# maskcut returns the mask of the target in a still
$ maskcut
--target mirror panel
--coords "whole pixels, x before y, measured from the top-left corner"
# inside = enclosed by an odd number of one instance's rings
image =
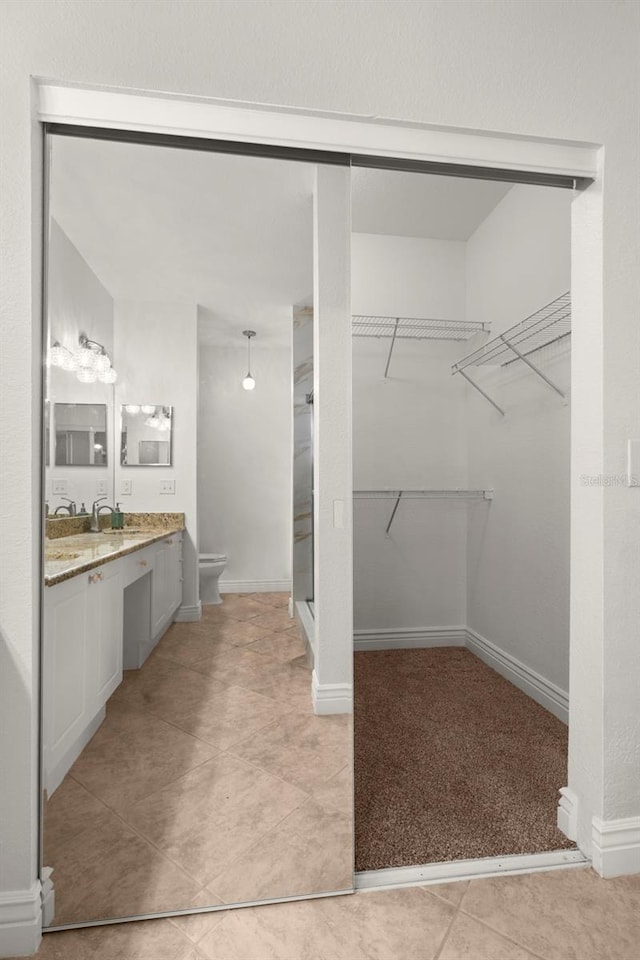
[[[104,467],[108,466],[107,425],[107,404],[81,404],[55,403],[54,408],[55,430],[55,466],[83,466]]]
[[[151,404],[121,404],[121,436],[120,440],[121,466],[166,466],[172,464],[172,447],[173,411],[171,406]]]
[[[50,135],[48,257],[44,420],[46,496],[50,515],[87,512],[100,499],[101,516],[65,516],[47,524],[42,652],[43,868],[51,868],[56,910],[48,928],[331,893],[353,889],[352,711],[349,699],[321,702],[312,681],[323,656],[330,689],[349,690],[350,676],[328,676],[336,662],[336,637],[315,636],[312,425],[313,357],[313,164]],[[96,356],[82,359],[112,369],[109,383],[79,371],[69,359],[85,348]],[[350,662],[352,638],[345,630],[343,660]],[[250,368],[254,389],[242,389]],[[255,331],[248,357],[247,327]]]

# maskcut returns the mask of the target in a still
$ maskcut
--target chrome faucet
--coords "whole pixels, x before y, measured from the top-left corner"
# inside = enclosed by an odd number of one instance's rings
[[[90,531],[96,533],[100,532],[99,518],[101,510],[109,510],[113,513],[113,508],[106,504],[99,505],[101,501],[106,499],[106,497],[102,497],[93,502],[92,509]]]
[[[58,515],[59,511],[66,511],[70,517],[76,516],[76,502],[66,497],[62,497],[63,500],[67,500],[67,505],[63,504],[59,505],[54,512],[54,516]]]

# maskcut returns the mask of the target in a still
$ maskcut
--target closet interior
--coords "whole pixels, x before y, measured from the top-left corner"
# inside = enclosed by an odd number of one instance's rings
[[[355,780],[356,870],[360,872],[412,865],[555,850],[574,846],[555,826],[560,789],[566,785],[569,645],[570,281],[570,190],[380,170],[352,171],[352,244]],[[386,199],[374,208],[368,200],[374,193]]]

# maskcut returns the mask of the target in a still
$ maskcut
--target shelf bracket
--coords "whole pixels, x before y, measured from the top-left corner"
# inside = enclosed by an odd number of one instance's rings
[[[528,365],[530,369],[564,400],[566,401],[566,394],[556,385],[534,364],[524,355],[508,340],[503,335],[499,335],[500,340],[511,350],[515,353],[518,358]]]
[[[458,370],[457,372],[461,374],[469,384],[475,388],[504,418],[505,412],[489,395],[462,370]]]
[[[384,375],[384,379],[387,379],[390,362],[396,339],[397,332],[399,323],[399,318],[396,318],[393,333],[386,365]]]
[[[388,536],[400,502],[402,495],[403,491],[399,491],[395,504],[385,531],[385,535]]]

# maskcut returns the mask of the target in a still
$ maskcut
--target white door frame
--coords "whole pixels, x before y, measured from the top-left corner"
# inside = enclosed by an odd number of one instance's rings
[[[36,117],[43,122],[226,141],[408,160],[562,176],[581,182],[585,177],[595,182],[583,192],[602,192],[602,153],[598,144],[520,136],[310,110],[124,89],[67,84],[44,79],[35,79]],[[593,742],[593,725],[584,731],[580,715],[570,709],[569,786],[564,792],[560,814],[560,826],[576,840],[585,857],[592,854],[590,830],[578,826],[578,807],[583,824],[590,824],[595,811],[586,809],[590,792],[581,775],[590,756],[598,763],[597,747]],[[590,305],[589,278],[602,260],[602,222],[597,221],[599,235],[594,243],[594,219],[579,212],[573,217],[572,264],[573,303],[592,329],[602,326],[601,304]],[[574,669],[584,650],[579,633],[571,629],[572,699],[577,692],[582,703],[591,695],[588,686],[595,679]],[[351,509],[344,511],[342,534],[352,535]],[[352,451],[345,443],[342,453],[346,474],[350,475]],[[572,475],[577,464],[576,448],[572,437]],[[343,411],[349,437],[351,411]],[[580,364],[580,355],[573,357],[574,368]],[[584,607],[586,591],[578,589]],[[572,530],[575,521],[572,497]],[[595,617],[599,600],[594,597]],[[576,588],[572,569],[572,593]],[[579,422],[580,410],[572,414]],[[350,499],[350,490],[342,493]]]

